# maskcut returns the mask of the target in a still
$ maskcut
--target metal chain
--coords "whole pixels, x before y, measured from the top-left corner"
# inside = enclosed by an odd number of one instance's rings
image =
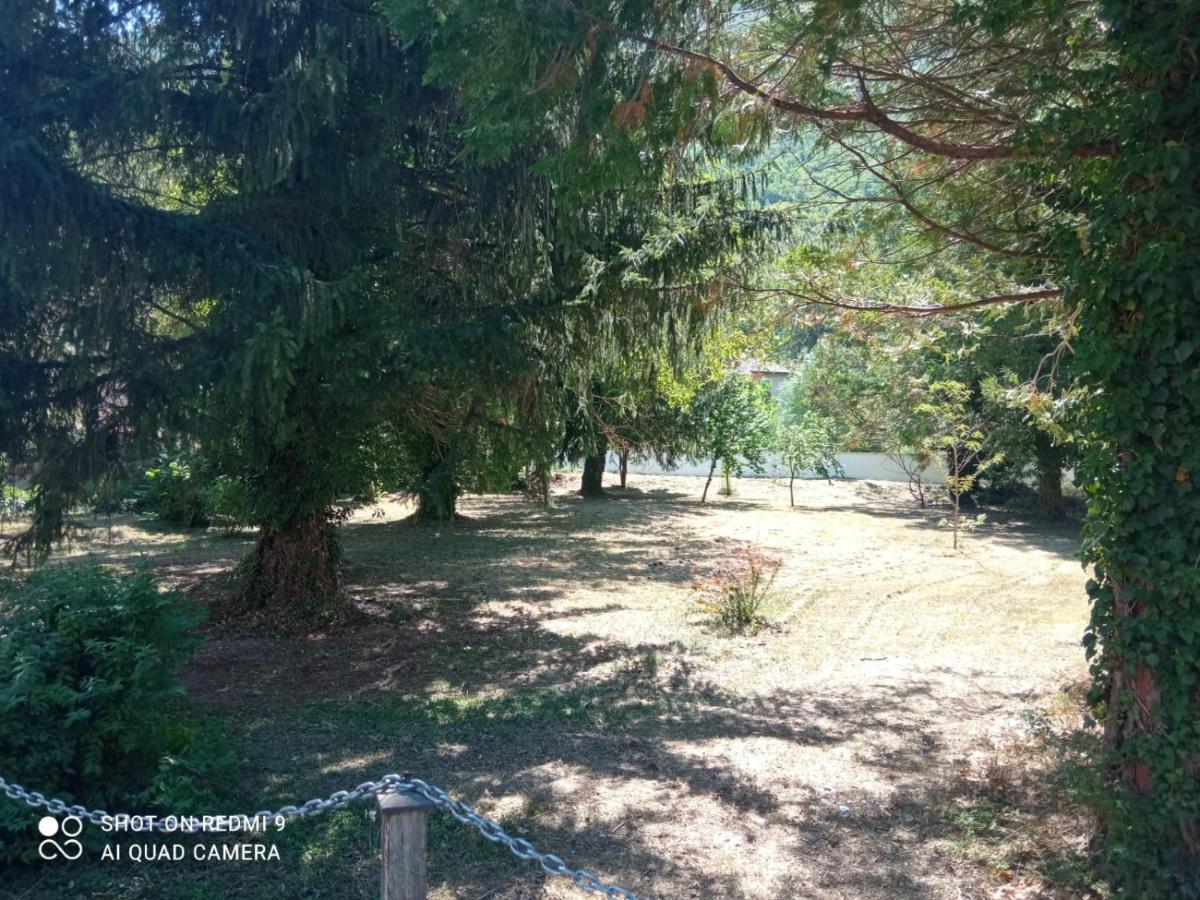
[[[349,791],[337,791],[325,799],[314,798],[300,806],[286,805],[275,811],[260,811],[246,818],[273,820],[279,817],[289,820],[321,814],[367,797],[389,792],[405,792],[417,794],[461,823],[475,828],[487,840],[507,847],[512,854],[523,861],[536,861],[544,872],[551,876],[568,878],[580,889],[626,900],[637,900],[636,895],[623,887],[603,882],[593,873],[584,869],[571,869],[559,856],[540,852],[527,839],[511,836],[496,822],[481,816],[468,804],[455,800],[439,787],[408,775],[387,774],[378,781],[367,781]],[[101,809],[89,809],[80,805],[72,805],[0,778],[0,791],[12,800],[25,802],[30,807],[41,807],[56,815],[69,815],[101,825],[119,818]],[[166,832],[193,830],[183,817],[174,824],[158,816],[151,825],[154,830]]]
[[[403,778],[398,775],[387,775],[378,782],[365,782],[352,790],[336,792],[325,799],[315,798],[300,806],[285,806],[276,811],[259,811],[246,818],[273,820],[279,817],[289,820],[323,813],[346,805],[357,800],[391,790],[402,790]],[[118,819],[119,814],[111,814],[102,809],[93,810],[79,805],[69,805],[59,799],[47,798],[39,792],[29,790],[18,784],[8,782],[0,777],[0,791],[13,800],[22,801],[32,807],[42,807],[54,814],[65,814],[84,819],[98,825]],[[156,817],[149,827],[160,832],[190,831],[195,829],[188,827],[187,817],[176,823],[169,821],[170,817]]]
[[[511,837],[498,823],[480,816],[467,804],[453,799],[440,788],[408,775],[397,789],[418,794],[461,823],[474,827],[488,840],[506,846],[514,856],[522,860],[535,860],[548,875],[571,879],[575,886],[585,891],[601,893],[608,897],[617,897],[636,900],[635,895],[625,888],[603,882],[592,872],[582,869],[572,870],[560,857],[540,852],[527,839]]]

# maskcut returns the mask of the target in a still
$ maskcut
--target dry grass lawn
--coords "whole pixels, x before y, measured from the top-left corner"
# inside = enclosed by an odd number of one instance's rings
[[[359,511],[343,528],[347,587],[365,618],[307,638],[277,638],[217,628],[184,677],[192,696],[224,725],[237,748],[244,811],[321,795],[391,771],[410,771],[439,784],[554,853],[647,896],[679,898],[935,898],[1076,896],[1043,883],[1046,847],[1074,851],[1080,821],[1052,792],[1028,787],[1028,713],[1049,707],[1074,716],[1061,692],[1086,674],[1079,645],[1087,614],[1076,530],[995,517],[953,551],[939,511],[920,512],[897,484],[804,482],[789,509],[786,487],[763,479],[736,482],[736,495],[698,503],[702,479],[636,476],[606,501],[581,502],[568,475],[554,509],[542,510],[515,496],[469,497],[461,505],[466,522],[440,530],[410,525],[402,501]],[[376,895],[377,839],[365,808],[299,826],[282,846],[283,863],[95,867],[74,889],[73,897],[367,897]],[[163,532],[124,519],[71,550],[127,565],[141,559],[203,600],[219,595],[249,538]],[[431,876],[437,898],[551,898],[576,896],[571,887],[512,860],[448,821],[431,823]],[[764,629],[753,635],[723,635],[696,610],[689,584],[736,542],[749,542],[784,560]],[[60,896],[65,882],[43,875],[21,882],[19,896]]]

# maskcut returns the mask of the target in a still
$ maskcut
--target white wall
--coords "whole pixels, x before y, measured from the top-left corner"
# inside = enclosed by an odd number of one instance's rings
[[[836,454],[847,479],[907,482],[908,478],[903,469],[892,459],[881,453],[848,452]],[[653,459],[629,462],[630,474],[647,475],[671,474],[707,476],[710,465],[709,461],[682,460],[673,470],[665,470]],[[759,474],[746,469],[743,477],[787,477],[788,470],[777,455],[772,454],[767,457],[765,471]],[[930,466],[923,471],[922,480],[929,484],[943,484],[945,480],[943,467],[939,464]],[[618,472],[618,460],[614,454],[609,454],[607,472]],[[805,478],[819,478],[815,473],[805,473]]]

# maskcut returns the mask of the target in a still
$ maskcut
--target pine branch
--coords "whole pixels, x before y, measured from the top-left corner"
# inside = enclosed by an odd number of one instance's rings
[[[1062,297],[1062,290],[1055,288],[1046,288],[1022,292],[994,295],[956,304],[923,306],[910,306],[885,303],[875,304],[839,298],[813,287],[807,292],[781,287],[770,287],[762,288],[746,285],[736,285],[740,289],[750,293],[789,297],[810,305],[826,306],[856,312],[869,312],[920,318],[997,305],[1029,303]]]
[[[858,104],[828,107],[815,106],[777,95],[737,72],[732,65],[711,55],[679,46],[623,28],[579,9],[568,2],[567,5],[595,26],[659,52],[708,66],[718,71],[730,85],[740,92],[763,101],[775,109],[817,122],[844,122],[868,124],[912,147],[935,156],[959,160],[1000,161],[1024,156],[1029,152],[1009,142],[982,144],[945,141],[919,133],[876,105],[866,92]],[[1073,146],[1069,152],[1072,157],[1081,158],[1116,156],[1117,147],[1111,140]]]

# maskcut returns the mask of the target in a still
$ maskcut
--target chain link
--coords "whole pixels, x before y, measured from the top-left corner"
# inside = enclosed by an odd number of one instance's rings
[[[391,790],[401,790],[404,779],[398,775],[387,775],[378,782],[366,782],[349,791],[339,791],[325,799],[315,798],[299,806],[285,806],[276,811],[265,810],[254,813],[246,818],[273,820],[280,817],[289,820],[320,814],[346,805],[357,800]],[[78,805],[69,805],[58,799],[47,798],[39,792],[30,790],[0,778],[0,791],[11,799],[24,802],[30,807],[41,807],[56,815],[71,815],[101,825],[117,821],[120,817],[138,818],[124,814],[112,814],[102,809],[91,809]],[[159,832],[194,831],[189,817],[168,817],[154,817],[149,827]]]
[[[536,861],[544,872],[552,876],[568,878],[580,889],[603,894],[608,897],[617,897],[636,900],[635,894],[622,887],[603,882],[593,873],[584,869],[572,869],[558,856],[539,852],[527,839],[510,836],[498,823],[480,816],[468,804],[455,800],[440,788],[415,777],[406,776],[396,788],[422,796],[435,806],[461,823],[475,828],[489,841],[506,846],[515,857],[527,861]]]
[[[592,872],[584,869],[571,869],[559,856],[540,852],[527,839],[510,836],[499,823],[481,816],[468,804],[455,800],[439,787],[408,775],[387,774],[379,780],[365,782],[348,791],[338,791],[326,798],[314,798],[300,806],[286,805],[275,811],[259,811],[246,818],[271,821],[280,817],[289,820],[318,815],[368,797],[390,792],[406,792],[416,794],[461,823],[474,828],[486,839],[506,847],[518,859],[537,862],[547,875],[569,879],[580,889],[626,900],[637,900],[636,896],[625,888],[604,882]],[[57,798],[51,798],[0,778],[0,791],[11,799],[35,808],[40,807],[55,815],[69,815],[100,825],[116,821],[122,814],[111,814],[102,809],[89,809],[80,805],[69,805]],[[150,827],[161,832],[194,831],[188,817],[156,817]]]

